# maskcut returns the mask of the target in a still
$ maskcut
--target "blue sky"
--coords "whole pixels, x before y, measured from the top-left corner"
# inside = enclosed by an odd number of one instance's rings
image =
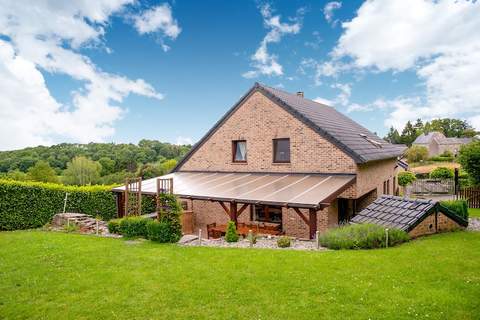
[[[0,149],[9,149],[41,144],[96,141],[135,142],[145,138],[173,142],[196,142],[256,81],[292,92],[303,91],[308,99],[323,99],[382,137],[391,125],[400,127],[408,120],[417,118],[456,117],[467,119],[477,127],[480,123],[480,99],[472,72],[480,69],[477,57],[480,38],[471,31],[480,26],[479,4],[470,2],[402,0],[361,2],[357,1],[174,1],[168,2],[119,0],[87,8],[73,0],[70,7],[39,1],[35,8],[51,23],[46,26],[32,15],[34,10],[11,1],[0,13],[0,75],[11,80],[0,81],[0,99],[7,102],[0,113],[5,133],[1,130]],[[12,138],[7,133],[27,126],[31,128]],[[438,23],[431,20],[429,16],[437,17]]]

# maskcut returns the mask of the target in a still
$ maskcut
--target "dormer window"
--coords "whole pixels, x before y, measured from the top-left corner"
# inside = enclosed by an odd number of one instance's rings
[[[234,140],[236,141],[232,141],[232,161],[238,163],[246,163],[247,161],[246,140]]]

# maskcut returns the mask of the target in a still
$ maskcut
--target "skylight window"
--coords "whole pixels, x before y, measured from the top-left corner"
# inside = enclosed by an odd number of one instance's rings
[[[368,136],[364,134],[359,134],[359,136],[360,136],[373,145],[377,148],[381,148],[383,147],[381,143],[372,139],[368,138]]]

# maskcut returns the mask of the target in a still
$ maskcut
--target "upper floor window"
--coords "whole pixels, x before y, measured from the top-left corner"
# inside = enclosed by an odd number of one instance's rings
[[[246,140],[237,140],[232,142],[232,151],[233,153],[232,158],[233,162],[245,162],[247,161],[246,144]]]
[[[284,138],[280,139],[273,139],[273,162],[276,163],[289,163],[290,161],[290,139],[288,138]]]

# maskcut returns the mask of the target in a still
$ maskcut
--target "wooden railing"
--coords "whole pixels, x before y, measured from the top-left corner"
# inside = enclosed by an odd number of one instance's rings
[[[467,187],[465,188],[461,188],[457,193],[457,199],[462,199],[467,201],[470,208],[480,208],[480,187]]]

